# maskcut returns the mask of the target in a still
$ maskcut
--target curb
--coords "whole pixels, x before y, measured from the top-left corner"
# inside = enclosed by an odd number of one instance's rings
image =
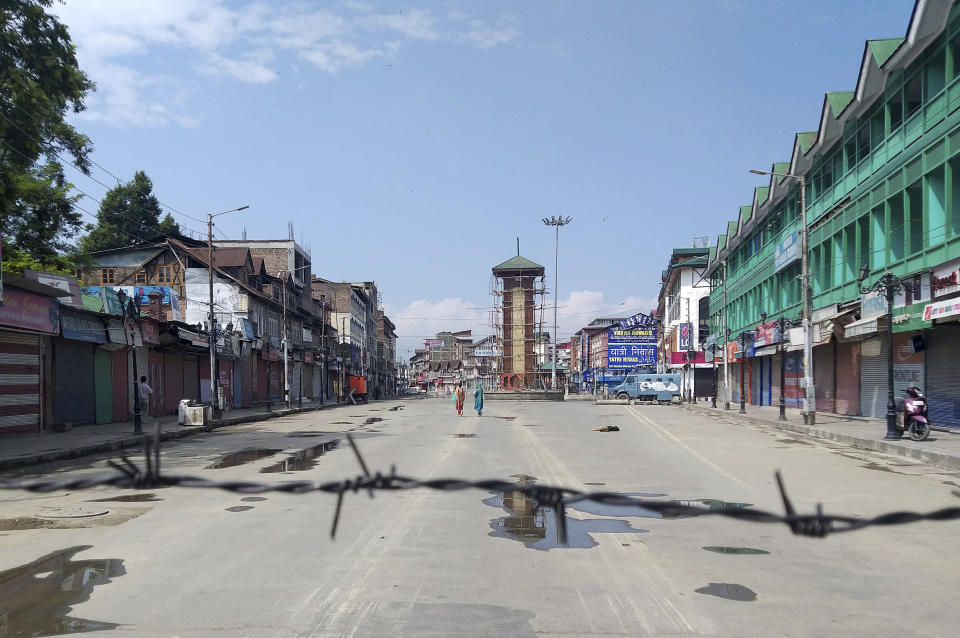
[[[870,439],[837,433],[807,425],[777,422],[764,419],[736,414],[730,414],[726,418],[808,435],[817,438],[830,440],[850,445],[857,448],[866,449],[914,459],[928,464],[951,469],[960,469],[960,457],[928,451],[898,443],[893,443],[880,439]],[[691,412],[708,415],[716,413],[713,408],[703,408],[684,405],[682,408]]]
[[[54,450],[0,460],[0,471],[21,468],[54,461],[71,459],[94,454],[141,446],[145,435],[135,435],[131,435],[79,447]],[[177,429],[162,431],[160,435],[160,441],[174,440],[230,426],[266,420],[298,413],[326,409],[349,405],[338,403],[324,405],[277,410],[267,413],[255,414],[226,419],[212,426],[181,426]]]

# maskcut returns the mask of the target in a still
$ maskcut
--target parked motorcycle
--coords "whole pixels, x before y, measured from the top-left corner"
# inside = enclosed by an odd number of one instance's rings
[[[917,387],[910,387],[905,390],[906,397],[897,400],[897,424],[913,441],[924,441],[930,434],[930,425],[928,420],[927,403],[921,390]]]

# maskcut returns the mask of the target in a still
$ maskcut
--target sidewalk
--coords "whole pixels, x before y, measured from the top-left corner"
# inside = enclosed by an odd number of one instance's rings
[[[857,447],[911,458],[933,465],[953,469],[960,469],[960,431],[934,428],[927,440],[916,442],[906,437],[898,441],[887,441],[883,438],[886,432],[886,418],[855,417],[833,413],[816,412],[816,425],[804,425],[800,409],[786,408],[787,421],[779,421],[779,408],[775,406],[746,406],[747,415],[739,415],[739,403],[731,404],[731,410],[725,410],[722,402],[718,402],[718,408],[711,408],[709,402],[699,402],[695,404],[681,404],[682,408],[699,414],[716,416],[737,421],[769,426],[831,440]]]
[[[53,461],[66,459],[142,445],[142,435],[133,435],[133,421],[97,425],[79,426],[68,432],[50,432],[7,436],[0,439],[0,471]],[[295,413],[350,404],[336,403],[303,402],[303,407],[287,409],[275,409],[269,412],[263,407],[247,409],[232,409],[225,412],[222,422],[213,425],[210,429],[263,420]],[[142,428],[145,434],[152,435],[159,421],[161,441],[170,440],[208,431],[204,426],[178,426],[176,415],[166,415],[158,418],[144,416]]]

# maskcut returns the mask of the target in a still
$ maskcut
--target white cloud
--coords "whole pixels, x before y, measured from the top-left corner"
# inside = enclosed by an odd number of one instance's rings
[[[519,21],[508,15],[488,23],[457,12],[441,18],[424,9],[408,8],[398,12],[381,12],[366,3],[350,1],[333,10],[301,3],[272,5],[254,1],[240,8],[223,0],[165,0],[161,2],[131,2],[127,0],[70,0],[53,8],[70,30],[82,67],[98,85],[97,94],[88,100],[88,110],[79,117],[134,126],[192,125],[197,119],[187,111],[188,99],[174,105],[168,98],[169,93],[188,95],[200,81],[181,71],[147,72],[135,57],[149,62],[151,66],[173,69],[182,56],[196,73],[250,83],[267,83],[277,80],[277,56],[282,52],[307,62],[320,71],[332,73],[351,68],[359,68],[377,58],[396,54],[401,48],[417,43],[454,43],[487,48],[511,42],[520,36]]]
[[[408,358],[413,350],[422,347],[423,339],[430,338],[440,331],[472,330],[475,339],[494,333],[489,316],[489,303],[478,303],[460,298],[451,298],[438,301],[416,300],[402,307],[395,307],[385,303],[385,312],[397,328],[399,356]],[[561,299],[557,309],[558,334],[560,342],[569,341],[572,334],[597,317],[625,317],[641,312],[648,312],[656,307],[656,299],[630,296],[614,301],[608,301],[604,293],[600,291],[581,290],[571,292],[566,299]],[[552,307],[549,302],[543,314],[544,331],[552,333],[553,318]]]

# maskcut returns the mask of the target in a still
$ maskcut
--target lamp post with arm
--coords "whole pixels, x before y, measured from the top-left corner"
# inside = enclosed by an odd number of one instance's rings
[[[887,431],[884,439],[889,440],[897,440],[902,438],[902,433],[897,425],[896,408],[894,393],[893,368],[893,308],[895,295],[904,289],[903,281],[887,270],[873,285],[867,286],[862,285],[869,273],[869,266],[864,264],[861,268],[858,280],[858,288],[862,294],[876,292],[885,295],[889,317],[887,331],[887,360],[888,394],[886,420]]]
[[[748,340],[748,332],[744,331],[739,333],[735,339],[740,345],[740,407],[739,414],[746,414],[745,403],[744,380],[744,370],[746,363],[746,344]],[[728,338],[730,336],[728,332]]]
[[[723,350],[724,348],[713,341],[707,349],[711,352],[713,367],[713,395],[711,398],[711,408],[717,408],[717,390],[718,384],[717,369],[717,352]]]
[[[142,434],[142,419],[139,386],[139,375],[137,367],[137,358],[135,345],[136,335],[132,329],[129,334],[131,335],[130,344],[132,355],[133,379],[134,377],[133,388],[134,392],[133,397],[134,412],[133,414],[134,434]],[[117,289],[117,295],[121,308],[121,315],[124,323],[125,333],[130,320],[136,328],[139,317],[140,296],[129,299],[123,289]]]
[[[553,355],[552,360],[551,389],[556,391],[556,351],[557,329],[557,307],[559,300],[558,275],[558,260],[559,228],[572,222],[572,217],[558,217],[552,216],[548,218],[541,219],[545,225],[555,227],[556,231],[555,236],[555,268],[554,313],[552,344]]]
[[[785,387],[785,365],[783,345],[785,337],[785,330],[794,326],[796,322],[780,316],[775,322],[779,334],[778,347],[778,352],[780,355],[780,385],[779,408],[779,420],[786,421]],[[766,313],[761,313],[761,322],[766,323]]]

